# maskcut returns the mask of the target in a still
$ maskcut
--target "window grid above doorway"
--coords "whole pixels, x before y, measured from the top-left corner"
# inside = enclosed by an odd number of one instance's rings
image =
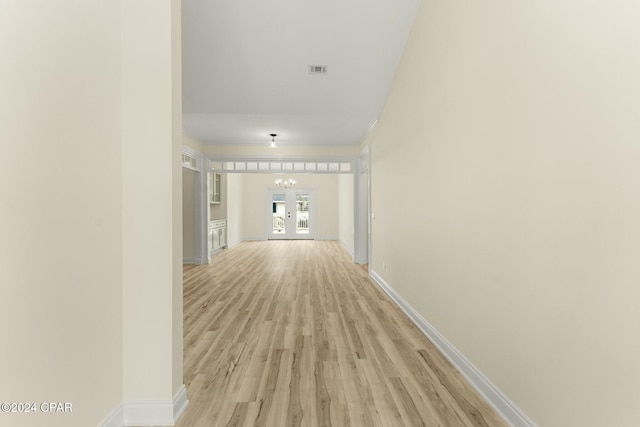
[[[288,172],[311,173],[329,173],[333,174],[348,173],[353,173],[352,163],[343,161],[276,161],[270,160],[266,161],[246,160],[209,160],[209,171],[233,173],[271,173]]]

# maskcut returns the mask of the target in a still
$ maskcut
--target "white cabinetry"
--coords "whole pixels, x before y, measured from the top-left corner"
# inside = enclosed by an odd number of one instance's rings
[[[221,200],[221,175],[218,173],[209,173],[209,204],[220,204]]]
[[[226,247],[226,220],[215,220],[210,222],[209,227],[210,253],[212,253],[220,249]]]

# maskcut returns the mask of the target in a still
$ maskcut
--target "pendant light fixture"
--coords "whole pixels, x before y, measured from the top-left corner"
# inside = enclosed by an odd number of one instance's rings
[[[277,135],[278,134],[272,133],[270,135],[272,138],[272,140],[269,146],[271,148],[277,148],[276,141],[275,143],[275,138]]]

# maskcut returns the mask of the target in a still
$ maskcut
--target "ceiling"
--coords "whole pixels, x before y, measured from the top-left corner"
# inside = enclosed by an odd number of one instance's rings
[[[414,18],[420,0],[183,0],[183,125],[186,133],[205,144],[266,145],[271,140],[270,133],[277,133],[276,142],[284,146],[347,146],[360,144],[381,113]],[[327,74],[319,75],[309,73],[309,65],[327,65]]]

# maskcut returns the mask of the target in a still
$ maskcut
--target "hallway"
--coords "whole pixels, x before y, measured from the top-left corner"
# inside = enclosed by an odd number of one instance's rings
[[[187,386],[190,404],[177,426],[365,426],[506,426],[504,422],[466,383],[421,333],[369,279],[366,268],[352,263],[350,257],[336,241],[261,241],[244,243],[215,255],[209,265],[184,267],[184,381]]]

